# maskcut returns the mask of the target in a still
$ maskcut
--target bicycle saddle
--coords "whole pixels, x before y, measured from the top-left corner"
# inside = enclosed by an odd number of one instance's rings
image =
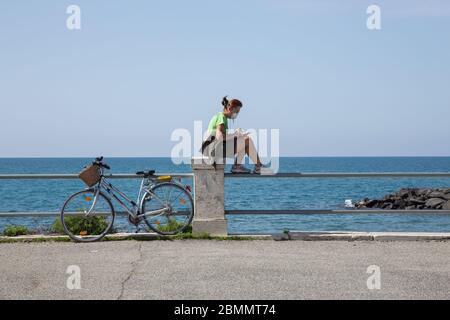
[[[143,175],[145,177],[153,176],[155,172],[155,170],[149,170],[147,171],[140,171],[136,172],[136,175]]]

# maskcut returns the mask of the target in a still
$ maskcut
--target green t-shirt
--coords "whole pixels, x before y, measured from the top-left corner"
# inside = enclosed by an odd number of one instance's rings
[[[220,112],[215,115],[214,115],[210,121],[208,127],[208,133],[215,136],[217,127],[222,124],[224,124],[225,132],[227,131],[228,127],[228,120],[223,113],[224,112]]]

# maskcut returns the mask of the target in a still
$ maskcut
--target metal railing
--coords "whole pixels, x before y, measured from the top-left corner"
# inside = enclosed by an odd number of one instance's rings
[[[79,179],[78,174],[0,174],[0,180],[74,180]],[[52,217],[60,215],[60,212],[0,212],[0,217]],[[130,174],[125,174],[105,174],[104,177],[108,179],[141,179],[144,177],[142,175]],[[176,179],[180,178],[193,178],[193,173],[159,173],[155,175],[156,177],[169,175]],[[119,215],[127,215],[127,212],[117,211],[116,214]]]
[[[372,178],[395,177],[427,177],[431,178],[442,177],[450,177],[450,172],[307,172],[303,173],[279,173],[272,175],[242,174],[225,173],[225,178],[307,178],[363,178],[368,177]],[[79,179],[78,174],[0,174],[0,180],[17,179],[39,180],[40,179],[53,179],[57,180],[62,179]],[[122,174],[106,174],[105,177],[109,179],[141,179],[142,175],[120,173]],[[154,176],[159,176],[170,175],[175,178],[192,178],[194,174],[192,173],[159,173]]]
[[[241,174],[226,173],[224,177],[231,178],[367,178],[375,178],[398,177],[428,177],[432,178],[441,177],[450,177],[450,172],[306,172],[304,173],[279,173],[272,175]]]
[[[303,173],[280,173],[273,175],[237,174],[226,173],[225,178],[262,178],[266,179],[283,178],[389,178],[393,177],[430,178],[450,178],[450,172],[307,172]],[[383,214],[387,213],[404,214],[429,214],[450,215],[450,210],[445,210],[437,209],[433,210],[427,209],[414,210],[398,209],[356,209],[350,208],[337,210],[311,209],[277,210],[226,210],[226,214],[234,215],[251,214],[303,214],[307,215],[316,214]],[[54,180],[79,179],[77,174],[0,174],[0,180]],[[59,212],[0,212],[0,217],[22,217],[26,216],[41,217],[46,217],[59,215]],[[142,175],[123,174],[108,174],[104,176],[109,179],[142,179]],[[159,176],[170,175],[174,178],[194,178],[194,173],[159,173],[154,176]]]
[[[19,179],[34,180],[46,180],[51,179],[49,180],[79,179],[78,174],[0,174],[0,180],[6,180],[11,179],[15,180]],[[105,174],[104,177],[108,179],[142,179],[143,175],[129,174]],[[159,173],[154,175],[157,176],[155,177],[169,175],[175,178],[192,178],[194,173]]]
[[[450,172],[307,172],[303,173],[278,173],[274,175],[235,174],[228,173],[224,174],[226,178],[396,178],[394,177],[403,178],[450,178]],[[361,209],[350,208],[337,210],[329,209],[303,209],[285,210],[281,209],[275,210],[226,210],[225,214],[232,215],[252,214],[250,215],[295,214],[309,215],[326,214],[332,215],[335,214],[399,214],[420,215],[427,214],[450,215],[450,210],[434,209],[417,209],[413,210],[401,209]]]

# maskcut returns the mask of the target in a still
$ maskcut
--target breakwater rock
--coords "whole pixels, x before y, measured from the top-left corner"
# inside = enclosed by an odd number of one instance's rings
[[[403,188],[394,193],[386,195],[383,199],[372,199],[366,198],[355,203],[355,209],[362,209],[373,208],[384,209],[405,209],[409,210],[426,209],[437,209],[450,210],[450,188],[446,189],[410,188]]]

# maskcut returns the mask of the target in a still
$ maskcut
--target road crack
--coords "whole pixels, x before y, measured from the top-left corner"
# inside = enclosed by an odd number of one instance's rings
[[[119,300],[123,299],[125,288],[126,283],[129,281],[135,272],[137,267],[143,256],[142,251],[142,242],[139,242],[138,249],[138,251],[139,255],[137,259],[131,263],[132,268],[125,278],[121,283],[121,290],[117,300]]]

